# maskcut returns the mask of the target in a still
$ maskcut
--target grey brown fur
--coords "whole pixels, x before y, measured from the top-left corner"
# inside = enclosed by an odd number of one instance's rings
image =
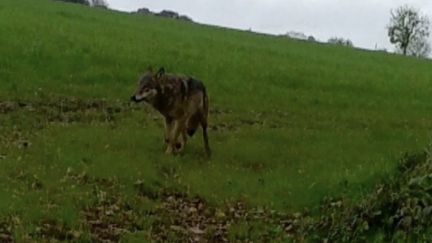
[[[165,73],[165,71],[162,67],[158,72],[148,71],[140,78],[138,87],[135,94],[130,98],[137,103],[143,101],[149,104],[163,115],[165,119],[165,134],[164,138],[167,145],[166,153],[171,154],[180,152],[184,149],[187,139],[187,135],[193,136],[200,124],[203,130],[203,140],[206,153],[209,157],[211,152],[209,145],[207,130],[208,123],[209,101],[204,84],[200,81],[190,77]]]

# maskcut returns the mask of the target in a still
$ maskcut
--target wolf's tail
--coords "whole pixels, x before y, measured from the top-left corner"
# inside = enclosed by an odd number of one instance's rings
[[[208,125],[209,107],[209,100],[205,87],[203,87],[203,94],[204,98],[203,105],[203,114],[201,120],[201,124],[203,131],[203,137],[205,150],[208,157],[212,156],[211,155],[211,149],[210,149],[208,136],[207,129]]]
[[[207,88],[203,87],[203,110],[205,114],[204,114],[206,117],[207,119],[209,112],[209,99],[207,94],[206,89]]]

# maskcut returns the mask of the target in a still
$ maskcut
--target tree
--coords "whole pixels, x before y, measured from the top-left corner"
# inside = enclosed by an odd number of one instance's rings
[[[353,47],[354,46],[352,41],[351,40],[337,37],[333,37],[328,40],[328,43],[332,44],[345,46],[349,47]]]
[[[63,0],[61,1],[67,2],[76,3],[80,4],[89,5],[89,2],[86,0]]]
[[[392,44],[396,45],[398,51],[405,55],[422,56],[426,54],[431,50],[428,42],[428,38],[430,34],[429,29],[430,22],[428,17],[420,14],[417,10],[407,5],[405,5],[391,11],[391,17],[389,25],[387,27],[388,31],[388,35]]]
[[[408,55],[425,58],[429,56],[429,54],[431,51],[431,47],[428,39],[426,38],[422,38],[424,39],[414,39],[409,45],[407,51]]]
[[[153,13],[147,8],[141,8],[137,10],[136,13],[146,15],[153,15]]]
[[[308,38],[304,33],[295,31],[290,31],[285,35],[288,37],[294,39],[303,40],[307,40]]]
[[[311,35],[312,36],[310,36],[306,39],[311,42],[316,42],[317,41],[315,37]]]
[[[108,7],[108,5],[106,1],[104,0],[89,0],[91,6],[96,7],[104,8],[107,9]]]
[[[185,15],[181,15],[177,18],[180,20],[186,21],[189,22],[193,22],[193,21],[189,16]]]
[[[162,12],[155,14],[158,16],[166,17],[176,19],[178,19],[179,15],[177,12],[169,10],[165,10],[161,11]]]

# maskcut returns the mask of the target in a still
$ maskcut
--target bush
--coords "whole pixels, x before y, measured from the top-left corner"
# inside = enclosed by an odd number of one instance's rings
[[[58,0],[61,1],[75,3],[77,4],[90,5],[88,1],[86,0]]]
[[[345,46],[349,47],[353,47],[354,46],[351,40],[337,37],[333,37],[328,40],[328,43],[332,44]]]

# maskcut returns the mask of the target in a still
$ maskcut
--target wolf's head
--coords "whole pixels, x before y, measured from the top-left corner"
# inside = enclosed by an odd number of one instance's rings
[[[163,76],[165,72],[164,68],[160,68],[158,72],[154,72],[150,69],[140,78],[137,90],[131,98],[131,100],[138,103],[139,102],[146,101],[144,102],[152,103],[156,97],[161,91],[161,86],[160,81]]]

